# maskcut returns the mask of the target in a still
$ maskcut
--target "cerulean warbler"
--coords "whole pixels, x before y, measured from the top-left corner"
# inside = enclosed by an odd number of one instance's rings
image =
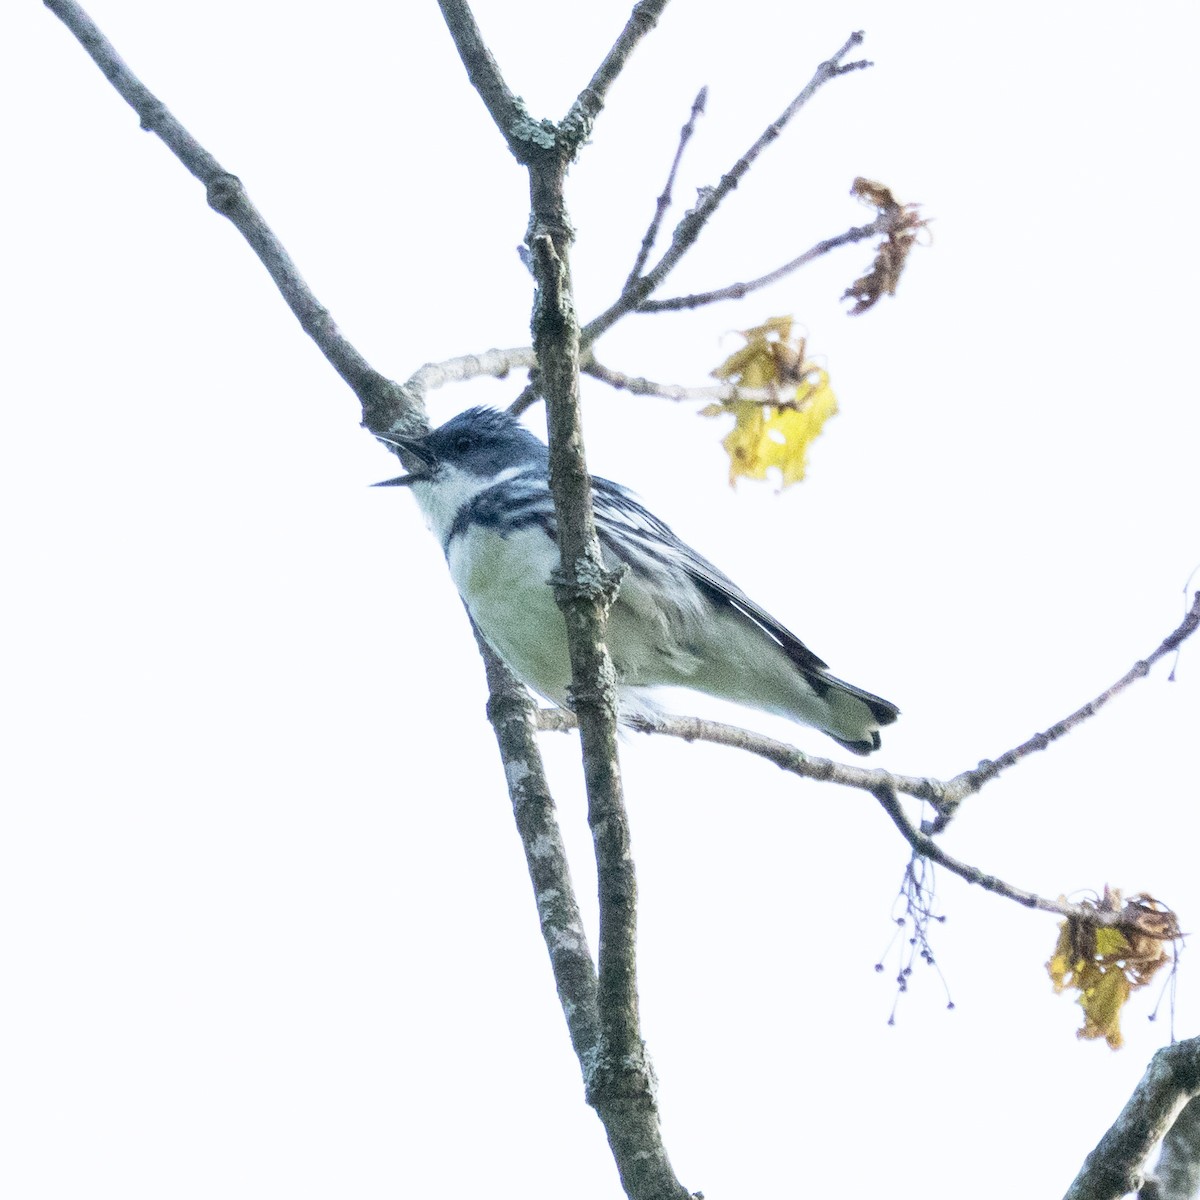
[[[619,681],[622,712],[626,717],[655,713],[644,690],[665,685],[692,689],[816,727],[857,755],[879,748],[879,728],[898,716],[895,705],[827,674],[825,663],[618,484],[593,476],[592,494],[598,538],[607,568],[626,567],[608,622],[606,640]],[[522,682],[559,706],[567,703],[571,675],[565,625],[549,580],[560,564],[546,446],[508,413],[476,407],[462,413],[422,438],[387,438],[417,464],[410,473],[375,486],[409,486],[444,551],[455,584],[481,634]]]

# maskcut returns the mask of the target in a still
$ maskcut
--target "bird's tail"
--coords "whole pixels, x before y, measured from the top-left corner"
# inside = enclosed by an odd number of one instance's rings
[[[899,714],[899,709],[890,702],[822,671],[804,671],[807,683],[820,699],[826,717],[820,726],[826,734],[846,749],[858,755],[867,755],[881,746],[880,728],[894,722]],[[811,721],[811,711],[803,719]]]

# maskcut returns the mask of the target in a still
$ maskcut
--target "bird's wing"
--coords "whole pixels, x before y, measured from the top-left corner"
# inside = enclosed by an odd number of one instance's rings
[[[625,487],[600,477],[593,477],[593,500],[596,511],[607,521],[621,526],[647,554],[663,562],[668,562],[661,545],[665,542],[672,552],[669,561],[682,568],[696,585],[712,600],[735,611],[761,629],[777,642],[796,666],[805,671],[825,672],[827,664],[811,651],[789,630],[752,600],[727,576],[684,542],[663,522],[647,509]],[[609,546],[620,558],[619,547],[610,542]]]

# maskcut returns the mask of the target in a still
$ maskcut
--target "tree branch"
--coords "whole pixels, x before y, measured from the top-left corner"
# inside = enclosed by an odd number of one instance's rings
[[[684,151],[694,133],[698,118],[704,113],[707,100],[707,86],[700,89],[694,100],[687,120],[681,129],[679,140],[663,191],[658,197],[654,214],[644,236],[634,263],[622,288],[622,295],[636,285],[656,240],[663,220],[672,200],[674,184]]]
[[[581,92],[559,126],[559,131],[568,142],[571,158],[590,135],[594,121],[603,107],[608,90],[618,77],[636,46],[655,26],[669,0],[637,0],[624,28],[587,85]]]
[[[620,372],[597,361],[591,351],[582,354],[580,372],[619,391],[627,391],[635,395],[650,395],[678,402],[722,402],[736,399],[775,404],[779,402],[778,390],[744,388],[728,382],[694,387],[654,381]],[[507,410],[514,415],[519,415],[531,407],[541,398],[540,378],[532,379]]]
[[[597,1059],[600,1041],[596,977],[562,839],[536,739],[532,702],[527,691],[518,683],[476,630],[476,638],[484,664],[489,689],[488,718],[493,726],[504,769],[518,833],[521,839],[543,935],[574,1050],[584,1075],[585,1088],[592,1088],[591,1070]]]
[[[500,68],[483,38],[467,0],[438,0],[442,14],[473,88],[483,101],[488,111],[518,162],[526,165],[532,152],[545,149],[553,143],[554,127],[533,121],[522,100],[511,91],[504,80]]]
[[[550,233],[535,233],[531,245],[538,284],[538,302],[534,320],[534,337],[548,410],[551,488],[555,504],[561,562],[555,588],[567,626],[572,668],[571,698],[581,732],[589,807],[601,887],[600,1004],[607,1050],[620,1059],[638,1052],[635,976],[636,892],[622,792],[616,740],[616,677],[603,639],[609,610],[616,594],[620,575],[606,571],[595,530],[578,403],[578,327],[574,320],[567,264]]]
[[[1200,1037],[1163,1047],[1156,1052],[1145,1074],[1115,1122],[1087,1157],[1081,1170],[1065,1194],[1064,1200],[1118,1200],[1141,1187],[1143,1166],[1148,1155],[1172,1125],[1183,1106],[1200,1092]]]
[[[624,390],[636,395],[650,395],[678,402],[705,402],[738,400],[751,401],[777,405],[780,401],[779,389],[747,388],[727,382],[699,387],[692,387],[649,380],[643,377],[631,376],[601,364],[589,352],[584,358],[580,371],[617,390]]]
[[[464,0],[439,0],[470,77],[515,154],[529,169],[531,214],[527,243],[537,288],[532,323],[539,385],[547,401],[550,479],[562,565],[553,582],[566,627],[571,666],[570,700],[579,718],[589,819],[597,863],[600,909],[597,997],[599,1041],[581,1060],[589,1099],[603,1123],[626,1193],[634,1200],[683,1200],[688,1195],[675,1176],[662,1142],[652,1072],[641,1038],[636,983],[636,886],[616,743],[616,679],[603,637],[620,574],[606,571],[595,530],[579,410],[579,330],[569,269],[570,228],[564,198],[565,169],[580,145],[579,131],[531,121],[509,92]],[[593,96],[581,98],[580,123],[587,126],[624,59],[642,34],[643,17],[659,12],[665,0],[650,0],[637,6],[624,34],[593,80]]]
[[[1058,899],[1050,900],[1010,884],[950,856],[927,833],[911,824],[896,795],[903,794],[939,806],[946,786],[937,779],[899,775],[880,769],[866,768],[809,755],[788,744],[740,728],[691,717],[640,718],[630,724],[639,731],[675,737],[685,741],[704,741],[746,751],[773,763],[781,769],[798,776],[870,793],[877,799],[915,852],[971,883],[1025,906],[1098,926],[1121,926],[1123,916]],[[565,732],[577,726],[573,714],[563,710],[538,708],[532,716],[539,731]]]
[[[1147,1179],[1139,1193],[1139,1200],[1193,1200],[1200,1191],[1200,1099],[1194,1096],[1182,1109],[1163,1138],[1161,1151],[1152,1176]]]
[[[514,416],[519,416],[539,401],[542,397],[540,373],[535,369],[530,374],[527,382],[521,392],[509,405],[507,411]]]
[[[1095,713],[1133,682],[1146,676],[1153,665],[1182,645],[1200,626],[1200,592],[1196,593],[1182,621],[1145,660],[1141,660],[1105,691],[1076,712],[993,761],[985,759],[978,767],[945,781],[930,777],[903,776],[875,768],[864,768],[806,754],[791,745],[736,727],[689,717],[672,716],[636,723],[640,730],[690,741],[701,740],[738,749],[757,755],[796,775],[874,793],[882,787],[928,802],[939,812],[935,821],[923,827],[922,834],[933,836],[943,831],[965,797],[981,790],[989,781],[1030,754],[1047,747]],[[557,710],[539,710],[536,718],[542,730],[556,730],[569,727],[567,719]]]
[[[1181,622],[1148,657],[1135,663],[1125,675],[1085,705],[1049,728],[993,760],[984,760],[976,768],[962,773],[947,782],[938,817],[927,832],[940,833],[952,818],[957,808],[966,797],[977,792],[988,782],[1032,753],[1044,750],[1084,721],[1092,717],[1105,705],[1137,680],[1144,678],[1155,663],[1178,648],[1200,625],[1200,592],[1196,592],[1187,613]]]
[[[899,792],[930,803],[939,815],[919,831],[920,847],[909,836],[910,827],[901,810],[899,826],[914,848],[966,879],[1030,906],[1067,915],[1079,915],[1073,906],[1067,908],[1006,884],[944,854],[929,838],[945,830],[962,801],[1029,754],[1043,750],[1094,714],[1135,681],[1145,677],[1154,664],[1175,650],[1200,627],[1200,591],[1182,621],[1147,658],[1139,661],[1116,682],[1082,708],[993,761],[985,759],[978,767],[944,782],[931,777],[904,776],[806,755],[795,747],[740,728],[689,717],[669,717],[637,721],[635,726],[644,732],[661,734],[689,741],[701,740],[751,752],[796,775],[880,794]],[[536,720],[543,731],[570,728],[569,715],[553,710],[539,710]],[[669,386],[621,378],[613,386],[648,384],[646,391],[670,395]],[[595,373],[602,378],[609,373],[602,368]]]
[[[44,0],[46,7],[67,26],[112,85],[138,115],[142,128],[157,135],[193,176],[206,187],[209,206],[232,222],[260,259],[302,327],[362,403],[363,424],[373,430],[414,430],[426,422],[420,397],[375,370],[339,330],[328,310],[318,302],[286,251],[250,200],[240,180],[226,170],[184,127],[130,69],[87,14],[74,0]]]
[[[631,287],[626,287],[615,303],[585,326],[582,336],[583,344],[588,346],[625,315],[636,310],[661,284],[693,245],[706,224],[725,198],[738,184],[764,149],[779,137],[784,127],[825,83],[839,75],[870,66],[866,61],[843,63],[845,56],[863,41],[863,33],[857,32],[851,35],[843,46],[828,60],[819,65],[811,80],[780,115],[721,179],[715,187],[702,189],[698,204],[683,217],[676,227],[670,245],[656,264]]]
[[[534,368],[537,359],[531,346],[505,349],[491,349],[477,355],[458,356],[441,362],[424,364],[406,382],[404,386],[413,389],[422,397],[430,390],[455,383],[464,382],[483,377],[503,379],[513,370]]]
[[[1111,910],[1072,903],[1063,899],[1050,900],[1010,884],[950,855],[928,835],[914,826],[908,819],[894,790],[885,786],[875,790],[873,794],[917,855],[943,867],[968,882],[1026,907],[1054,914],[1097,927],[1126,927],[1129,918],[1119,909]]]
[[[776,282],[837,248],[871,238],[887,232],[889,221],[882,216],[868,225],[852,228],[841,234],[819,242],[801,255],[767,274],[750,281],[731,284],[711,291],[657,300],[644,300],[635,310],[640,313],[687,310],[726,300],[740,300],[752,292]]]
[[[529,244],[537,290],[532,325],[541,386],[547,402],[551,491],[554,502],[561,566],[554,580],[556,597],[565,621],[572,676],[569,699],[579,721],[590,825],[597,865],[600,912],[598,999],[601,1036],[587,1097],[602,1120],[626,1193],[634,1200],[685,1200],[687,1193],[674,1174],[662,1140],[652,1070],[641,1038],[636,975],[636,883],[627,813],[624,804],[616,738],[617,680],[604,639],[609,609],[615,597],[621,573],[606,570],[595,530],[590,483],[584,452],[579,397],[580,344],[568,258],[571,234],[563,192],[567,157],[545,155],[530,163],[531,217]]]
[[[638,731],[672,737],[689,742],[703,741],[745,751],[771,762],[781,769],[800,777],[872,793],[883,786],[938,806],[941,801],[943,784],[935,779],[900,775],[881,769],[841,763],[826,758],[810,755],[789,744],[734,726],[687,716],[661,716],[635,720],[632,724]],[[539,728],[545,730],[557,730],[571,727],[571,714],[555,709],[539,709],[536,718]]]

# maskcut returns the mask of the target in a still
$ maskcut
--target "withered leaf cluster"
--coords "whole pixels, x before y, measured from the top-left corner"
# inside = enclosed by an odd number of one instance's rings
[[[1120,1027],[1120,1012],[1133,991],[1146,985],[1162,967],[1173,960],[1167,945],[1181,936],[1176,913],[1147,894],[1138,894],[1123,903],[1120,891],[1106,887],[1101,899],[1083,901],[1081,907],[1094,913],[1119,913],[1118,924],[1100,926],[1084,917],[1070,917],[1061,924],[1056,946],[1047,967],[1057,993],[1073,988],[1084,1013],[1084,1023],[1077,1036],[1091,1039],[1103,1037],[1114,1050],[1124,1043]]]
[[[877,246],[875,258],[869,270],[847,289],[842,298],[853,300],[849,315],[857,315],[872,308],[883,295],[894,295],[909,253],[922,229],[927,227],[928,221],[920,216],[918,204],[900,204],[885,185],[859,176],[852,184],[851,194],[877,209],[886,229],[886,236]]]

